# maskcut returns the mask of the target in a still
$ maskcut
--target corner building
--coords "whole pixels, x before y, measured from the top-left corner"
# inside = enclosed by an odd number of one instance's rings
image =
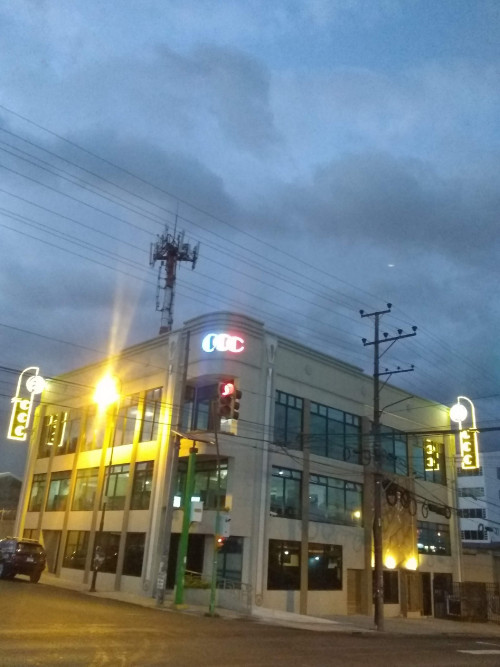
[[[106,556],[98,577],[98,587],[155,596],[162,559],[168,549],[167,590],[173,587],[183,509],[179,506],[185,488],[188,452],[194,443],[197,449],[193,499],[203,502],[202,517],[190,524],[187,570],[210,580],[214,558],[217,507],[231,533],[217,555],[218,605],[239,608],[257,606],[314,615],[372,613],[372,544],[374,464],[371,425],[373,410],[373,379],[358,368],[267,331],[263,323],[239,314],[222,312],[191,319],[183,328],[126,349],[100,363],[76,369],[51,381],[36,412],[16,532],[42,540],[48,553],[48,569],[62,578],[90,583],[95,543],[102,545]],[[449,429],[448,409],[386,384],[381,395],[383,499],[384,589],[386,615],[441,615],[452,582],[460,580],[460,545],[453,499],[455,494],[454,443],[448,436],[426,436],[424,432]],[[242,394],[239,419],[217,419],[218,456],[215,443],[214,406],[220,381],[233,381]],[[95,386],[107,372],[121,380],[121,400],[102,416],[92,401]],[[434,468],[426,471],[423,439],[432,437],[436,454]],[[186,599],[208,591],[186,588]],[[227,334],[235,338],[207,338],[208,334]]]

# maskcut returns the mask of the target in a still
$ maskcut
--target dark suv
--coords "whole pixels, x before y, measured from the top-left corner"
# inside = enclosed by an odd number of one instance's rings
[[[37,583],[46,565],[46,554],[41,544],[35,540],[8,537],[0,540],[0,578],[11,579],[17,574],[21,574],[29,576],[32,583]]]

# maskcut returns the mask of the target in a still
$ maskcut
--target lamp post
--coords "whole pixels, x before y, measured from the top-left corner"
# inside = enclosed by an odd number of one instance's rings
[[[102,546],[99,543],[104,530],[104,523],[107,503],[106,496],[108,489],[114,449],[114,440],[115,412],[110,423],[106,422],[105,439],[106,455],[108,447],[111,447],[110,458],[107,468],[107,474],[102,486],[100,501],[102,508],[99,529],[95,537],[92,564],[93,570],[91,584],[89,592],[96,592],[96,584],[97,574],[104,561],[104,554]],[[120,393],[118,389],[119,385],[118,379],[108,375],[100,380],[96,387],[94,399],[99,411],[104,412],[112,405],[118,405],[120,397]]]

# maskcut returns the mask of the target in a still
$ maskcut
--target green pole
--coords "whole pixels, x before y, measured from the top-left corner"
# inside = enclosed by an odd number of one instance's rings
[[[215,616],[216,594],[217,570],[218,552],[217,535],[220,530],[220,513],[221,481],[220,458],[218,439],[218,429],[217,431],[218,415],[215,403],[214,404],[214,433],[216,449],[217,465],[217,499],[216,504],[215,527],[213,545],[213,553],[209,610],[209,616]]]
[[[185,491],[183,507],[183,521],[178,550],[176,576],[176,587],[174,601],[174,605],[182,605],[184,598],[184,583],[189,532],[191,508],[191,498],[194,490],[195,472],[195,467],[197,450],[196,446],[192,446],[189,451],[188,465]]]

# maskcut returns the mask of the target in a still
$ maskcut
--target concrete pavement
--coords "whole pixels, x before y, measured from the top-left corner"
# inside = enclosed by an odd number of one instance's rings
[[[288,612],[282,612],[255,606],[248,615],[217,607],[216,612],[218,617],[228,620],[235,620],[239,618],[247,618],[257,622],[319,632],[340,632],[349,634],[370,633],[380,634],[374,629],[373,617],[357,615],[350,616],[332,615],[325,617],[306,616]],[[439,619],[428,617],[418,618],[384,618],[384,633],[402,635],[444,635],[477,637],[486,636],[500,639],[500,624],[492,623],[476,623]],[[171,597],[167,595],[164,604],[159,606],[154,598],[124,592],[106,591],[89,592],[89,585],[59,578],[52,574],[44,572],[39,584],[74,590],[92,596],[115,600],[157,610],[161,612],[180,613],[201,616],[207,615],[207,608],[188,604],[181,609],[175,609]]]

